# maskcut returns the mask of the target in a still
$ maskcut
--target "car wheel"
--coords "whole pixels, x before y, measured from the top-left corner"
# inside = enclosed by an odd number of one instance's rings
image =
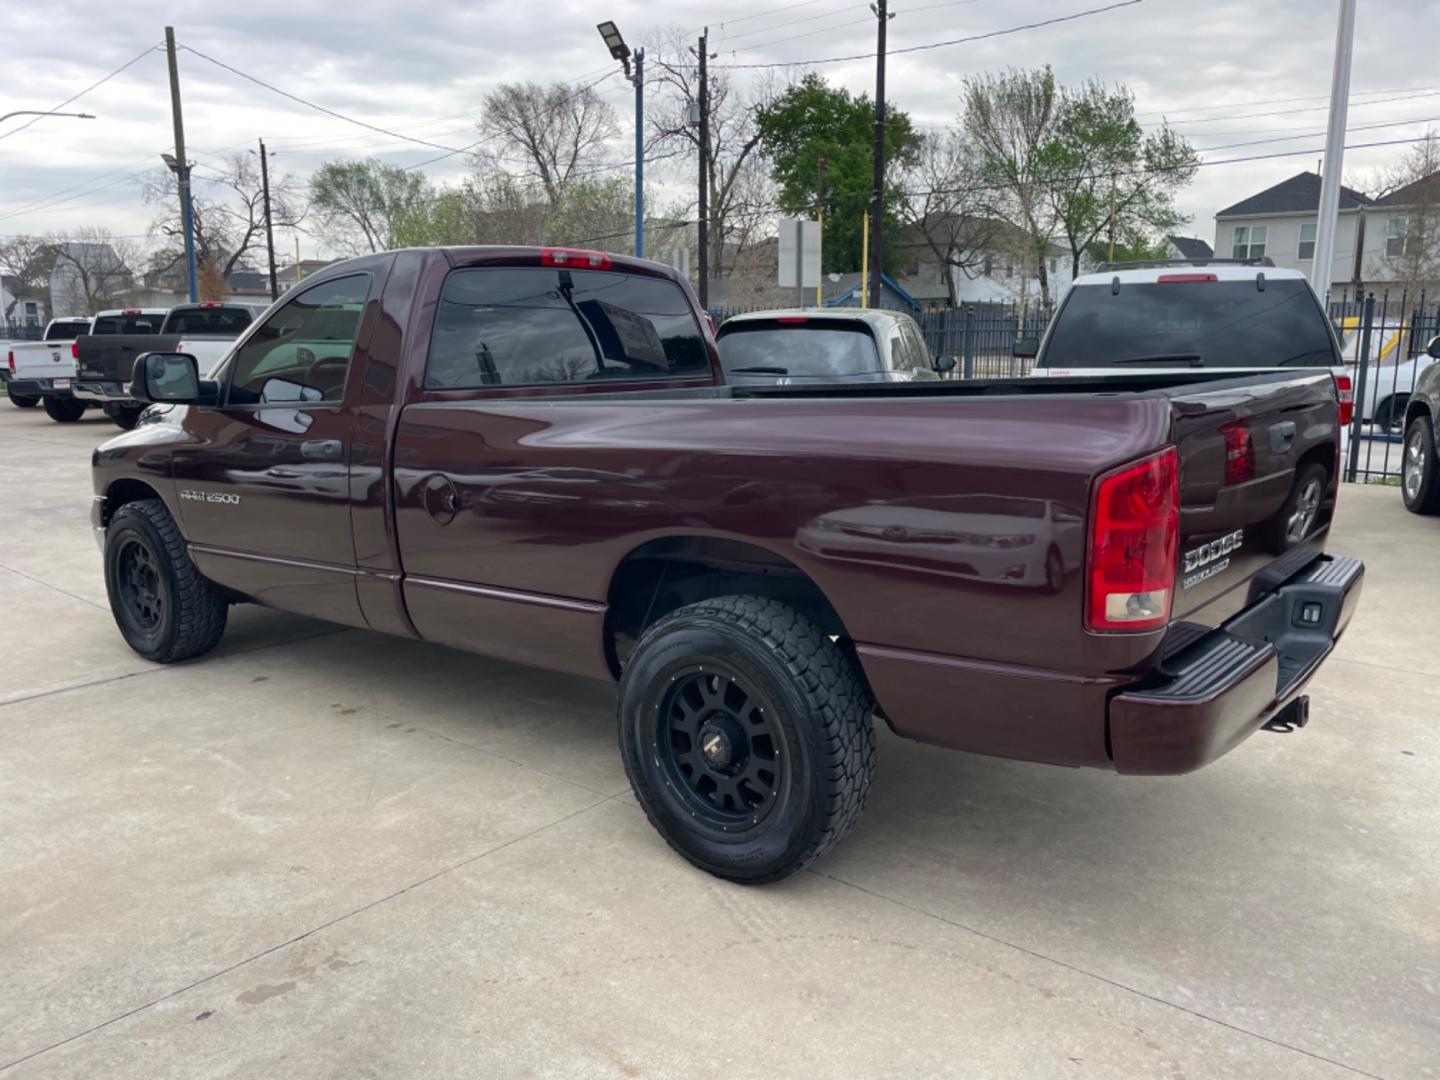
[[[1297,546],[1313,532],[1323,501],[1329,473],[1319,464],[1309,464],[1297,470],[1295,481],[1290,494],[1280,509],[1263,527],[1262,536],[1265,547],[1273,553],[1278,554]]]
[[[104,557],[106,587],[112,613],[126,643],[141,656],[162,664],[196,657],[214,648],[224,633],[229,607],[216,588],[200,575],[188,553],[184,539],[163,502],[151,498],[125,504],[112,517],[107,528]]]
[[[39,396],[31,395],[17,394],[12,387],[7,384],[6,390],[8,398],[13,405],[20,408],[32,408],[39,404],[41,400]]]
[[[83,415],[86,409],[84,402],[72,397],[62,397],[47,395],[42,398],[44,410],[51,419],[58,422],[67,423],[78,421]]]
[[[1383,399],[1375,410],[1373,421],[1375,425],[1390,433],[1398,434],[1404,429],[1405,423],[1404,419],[1409,397],[1405,395],[1397,395]]]
[[[132,430],[136,425],[144,407],[132,407],[116,408],[110,415],[114,423],[123,430]]]
[[[871,696],[853,661],[820,628],[794,608],[770,598],[731,595],[690,605],[661,618],[644,633],[627,662],[620,686],[618,720],[621,755],[633,789],[650,822],[673,849],[702,870],[738,883],[764,883],[789,876],[829,850],[851,831],[867,799],[876,763]]]
[[[1058,549],[1052,546],[1047,553],[1045,564],[1045,578],[1044,591],[1049,594],[1056,594],[1060,592],[1063,586],[1065,569],[1063,559]]]
[[[1414,513],[1429,515],[1440,514],[1440,458],[1437,458],[1435,436],[1432,421],[1429,416],[1422,414],[1414,418],[1406,432],[1402,464],[1402,495],[1406,508]]]

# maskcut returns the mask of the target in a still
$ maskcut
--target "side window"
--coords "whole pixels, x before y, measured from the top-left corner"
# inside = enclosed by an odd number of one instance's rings
[[[443,286],[428,356],[425,379],[426,389],[459,389],[498,385],[535,385],[600,380],[685,378],[709,374],[709,354],[696,317],[683,291],[671,281],[600,270],[567,270],[539,267],[497,267],[453,270]]]
[[[357,274],[318,284],[298,294],[263,322],[232,357],[226,405],[339,402],[342,398],[354,346],[359,329],[370,281],[368,274]]]
[[[934,367],[929,349],[917,327],[907,322],[904,326],[904,334],[909,342],[917,373],[933,373]]]

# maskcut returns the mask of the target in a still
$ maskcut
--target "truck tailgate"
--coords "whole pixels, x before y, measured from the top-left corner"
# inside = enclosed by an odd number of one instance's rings
[[[172,351],[179,340],[179,335],[141,334],[87,335],[77,338],[78,363],[77,374],[78,378],[128,383],[132,375],[135,359],[145,353],[155,351]]]
[[[1277,375],[1257,386],[1255,378],[1179,388],[1172,396],[1172,434],[1179,456],[1180,521],[1177,571],[1171,621],[1212,629],[1246,605],[1255,593],[1273,589],[1319,554],[1333,513],[1338,486],[1337,457],[1340,435],[1336,394],[1329,372]]]

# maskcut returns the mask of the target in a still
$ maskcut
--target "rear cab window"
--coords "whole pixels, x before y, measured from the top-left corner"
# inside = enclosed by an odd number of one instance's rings
[[[252,315],[249,309],[237,306],[223,305],[210,307],[185,308],[172,310],[166,320],[164,332],[168,334],[195,335],[237,336],[252,323]]]
[[[86,320],[56,320],[49,324],[44,335],[44,341],[56,341],[69,340],[90,333],[90,322]]]
[[[141,335],[158,333],[165,318],[164,314],[136,312],[130,313],[97,316],[93,328],[89,332],[94,335]]]
[[[1340,365],[1330,325],[1308,284],[1298,279],[1268,280],[1262,290],[1255,279],[1122,284],[1117,292],[1107,285],[1077,285],[1070,292],[1053,325],[1037,367],[1083,369],[1168,364],[1229,368],[1332,367]]]
[[[495,386],[536,386],[597,381],[647,381],[710,376],[710,357],[705,338],[689,299],[675,282],[615,271],[542,267],[478,267],[452,270],[442,288],[427,360],[424,385],[427,390],[473,389]]]
[[[725,374],[753,371],[795,376],[828,377],[860,375],[883,372],[885,368],[874,338],[867,324],[860,320],[831,319],[797,316],[790,319],[756,319],[731,322],[722,327],[717,342]]]

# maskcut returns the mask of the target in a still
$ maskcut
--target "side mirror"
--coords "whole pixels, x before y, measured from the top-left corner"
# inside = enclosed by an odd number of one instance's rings
[[[1426,353],[1433,358],[1440,359],[1440,335],[1431,339],[1427,346]]]
[[[216,383],[199,379],[197,359],[190,354],[153,352],[137,357],[128,393],[136,400],[153,403],[215,405],[218,396]]]
[[[1012,348],[1012,355],[1017,358],[1034,358],[1038,355],[1039,347],[1039,339],[1035,337],[1021,337],[1016,340]]]
[[[934,362],[934,369],[941,374],[948,374],[956,368],[957,362],[953,356],[943,355],[936,358]]]

